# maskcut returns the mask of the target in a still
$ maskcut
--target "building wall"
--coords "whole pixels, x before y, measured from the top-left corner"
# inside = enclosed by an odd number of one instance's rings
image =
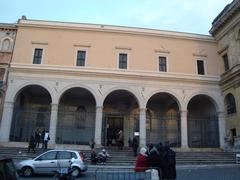
[[[16,28],[14,25],[4,24],[0,24],[0,84],[0,120],[2,116],[3,104],[4,102],[5,92],[7,89],[7,83],[8,67],[10,63],[12,56],[13,49],[16,33]]]
[[[239,8],[240,10],[240,5],[239,1],[235,0],[227,7],[221,13],[226,15],[216,18],[216,19],[211,30],[218,44],[218,49],[219,59],[221,71],[221,79],[220,83],[223,97],[224,99],[229,93],[234,96],[236,105],[236,113],[228,114],[227,111],[227,106],[225,101],[226,129],[229,133],[231,129],[236,129],[238,138],[240,135],[240,13]],[[223,55],[227,54],[228,56],[229,69],[225,71],[223,60]]]
[[[188,104],[192,98],[198,95],[206,95],[214,105],[217,114],[224,112],[224,106],[219,85],[220,73],[216,41],[210,36],[142,29],[122,27],[77,24],[26,20],[20,20],[18,27],[18,32],[8,80],[9,84],[5,102],[5,106],[4,113],[6,117],[1,127],[4,131],[4,137],[2,133],[1,141],[8,141],[8,137],[12,116],[6,115],[13,111],[14,103],[19,92],[25,87],[29,85],[39,85],[45,88],[51,96],[52,102],[52,112],[50,126],[51,139],[55,139],[54,128],[57,121],[57,115],[54,109],[58,106],[60,98],[65,91],[73,87],[80,87],[88,90],[94,96],[96,103],[96,112],[103,107],[103,103],[106,97],[112,92],[116,90],[126,90],[135,96],[139,106],[140,111],[140,129],[147,125],[143,123],[146,117],[141,116],[141,112],[146,110],[148,100],[155,94],[163,92],[169,94],[175,98],[182,116],[184,120],[181,126],[184,140],[182,147],[187,147],[187,138],[186,115]],[[127,70],[119,70],[117,63],[118,52],[128,53],[129,57],[129,65]],[[87,50],[87,59],[85,67],[76,67],[76,55],[78,49]],[[43,64],[32,64],[33,58],[34,48],[43,48]],[[157,61],[160,55],[166,56],[168,61],[168,72],[159,72]],[[206,75],[198,75],[196,63],[198,59],[205,60]],[[224,125],[224,117],[219,120],[220,142],[222,148],[223,146],[223,137],[225,136]],[[140,144],[144,145],[145,140],[144,131],[140,133]],[[98,137],[100,126],[96,125],[100,115],[96,120],[95,138]],[[100,143],[99,138],[96,143]]]
[[[87,59],[86,68],[96,68],[116,70],[118,66],[117,62],[118,52],[125,52],[129,54],[129,61],[128,70],[134,70],[143,72],[158,72],[158,56],[162,54],[166,55],[168,59],[168,70],[173,73],[196,74],[196,59],[202,59],[206,61],[206,65],[207,75],[219,76],[219,71],[218,60],[216,52],[216,42],[209,36],[202,36],[196,37],[190,34],[181,36],[174,35],[174,33],[170,33],[165,35],[160,32],[151,33],[147,32],[133,34],[133,32],[126,30],[118,32],[108,29],[103,31],[99,28],[88,30],[87,28],[81,27],[74,29],[67,27],[62,28],[58,26],[54,28],[49,24],[43,28],[41,25],[32,25],[34,22],[27,21],[30,25],[27,26],[23,20],[23,24],[20,23],[13,59],[13,63],[17,63],[32,64],[34,48],[39,47],[44,48],[43,64],[45,65],[69,67],[75,67],[77,50],[80,49],[87,49]]]

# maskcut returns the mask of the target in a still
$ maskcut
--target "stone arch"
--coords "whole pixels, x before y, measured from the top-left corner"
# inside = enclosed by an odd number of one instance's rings
[[[73,84],[69,85],[63,88],[58,94],[56,98],[56,101],[58,105],[61,98],[64,94],[64,93],[70,89],[75,88],[81,88],[86,90],[90,92],[94,98],[96,105],[97,106],[99,106],[99,99],[97,94],[94,89],[91,88],[85,85],[81,84]]]
[[[180,111],[182,110],[182,106],[184,106],[180,103],[180,101],[181,103],[180,98],[175,92],[163,89],[161,90],[156,90],[148,94],[144,103],[144,107],[146,107],[148,102],[153,95],[160,93],[166,93],[170,95],[177,103],[179,108],[179,112]]]
[[[210,96],[205,94],[200,93],[190,97],[192,98],[188,100],[187,108],[188,114],[187,112],[188,142],[189,147],[194,148],[218,148],[219,146],[219,128],[218,111],[218,107],[216,99],[215,99]]]
[[[119,90],[124,90],[129,92],[134,96],[137,101],[138,105],[140,108],[143,107],[144,107],[143,104],[142,98],[140,98],[139,94],[134,90],[130,88],[126,87],[123,87],[119,86],[121,87],[116,87],[112,88],[105,92],[103,96],[102,97],[101,102],[100,100],[100,105],[102,106],[107,96],[113,92]]]
[[[125,147],[128,143],[128,140],[133,138],[135,132],[139,132],[139,117],[140,101],[138,96],[136,92],[130,88],[116,87],[108,90],[103,96],[102,105],[103,103],[103,115],[102,138],[102,144],[107,146],[109,145],[116,146],[118,137],[117,134],[122,130],[123,132],[124,140],[121,144]]]
[[[51,113],[51,107],[52,99],[51,95],[47,89],[43,86],[34,84],[30,84],[20,88],[15,95],[14,100],[14,107],[12,121],[11,126],[10,141],[17,141],[28,142],[31,135],[35,136],[34,135],[35,132],[45,129],[45,130],[49,130],[50,121]]]
[[[151,143],[156,144],[160,142],[165,143],[163,144],[168,144],[173,147],[180,147],[181,144],[180,115],[179,111],[181,110],[181,106],[177,98],[173,95],[168,92],[164,91],[158,91],[160,90],[153,92],[149,98],[148,96],[148,102],[147,100],[146,105],[147,111],[151,111],[151,117],[150,115],[148,119],[147,117],[146,125],[147,143]]]
[[[56,136],[56,144],[76,144],[87,145],[90,139],[94,137],[95,130],[96,104],[96,98],[92,92],[88,89],[81,86],[75,86],[69,87],[63,89],[59,95],[58,104],[58,118]]]
[[[16,98],[18,94],[23,88],[28,86],[35,85],[39,86],[47,90],[51,97],[52,103],[56,102],[55,101],[55,96],[52,90],[49,86],[44,83],[40,82],[26,82],[28,83],[24,83],[18,86],[15,86],[15,89],[13,91],[10,95],[7,94],[6,100],[10,102],[15,102]]]
[[[206,92],[195,92],[186,97],[185,103],[183,105],[183,109],[187,109],[187,107],[189,103],[192,98],[198,95],[204,95],[208,97],[209,99],[214,105],[217,112],[224,112],[223,104],[222,101],[213,94]]]
[[[9,37],[5,37],[1,40],[1,44],[0,49],[2,51],[10,51],[12,48],[13,39]]]

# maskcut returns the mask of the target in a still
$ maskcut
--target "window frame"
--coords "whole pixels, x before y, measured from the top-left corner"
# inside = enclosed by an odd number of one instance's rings
[[[158,71],[158,72],[162,72],[165,73],[163,72],[168,72],[168,57],[165,55],[158,55],[157,67]],[[167,66],[165,67],[166,71],[161,71],[160,68],[160,57],[165,58],[166,62],[165,64]]]
[[[78,48],[80,49],[76,49],[75,65],[77,67],[86,67],[87,64],[88,50],[84,48]],[[84,66],[78,65],[77,66],[78,60],[78,52],[81,52],[79,51],[84,51],[85,53],[85,57]]]
[[[45,53],[45,49],[42,47],[33,47],[32,58],[32,60],[31,61],[33,65],[38,65],[43,64],[44,57]],[[35,54],[35,50],[37,49],[42,49],[41,63],[34,63]]]
[[[237,113],[236,101],[234,95],[231,93],[229,93],[225,95],[225,106],[226,114],[229,116]],[[232,100],[234,101],[229,101],[231,100],[230,97],[234,97],[233,98]]]
[[[129,68],[129,53],[125,51],[118,51],[117,60],[117,66],[119,70],[128,70]],[[126,54],[127,56],[127,64],[126,68],[120,68],[120,54]]]
[[[224,67],[224,70],[225,72],[229,70],[230,68],[229,60],[228,53],[224,53],[222,56],[223,63]],[[226,55],[227,59],[224,58]],[[227,62],[227,66],[226,68],[226,63]],[[228,60],[226,61],[224,60]]]
[[[206,60],[201,58],[197,58],[196,63],[196,74],[202,76],[208,75],[207,74],[206,61]],[[204,74],[200,74],[198,71],[198,61],[202,61],[203,62]]]

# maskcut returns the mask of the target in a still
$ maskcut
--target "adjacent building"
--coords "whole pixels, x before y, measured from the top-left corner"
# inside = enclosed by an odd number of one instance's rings
[[[7,83],[8,71],[12,56],[13,49],[14,45],[15,38],[17,29],[15,25],[11,24],[2,24],[1,22],[0,27],[0,119],[2,119],[2,113],[4,101],[5,93],[7,89]]]
[[[213,22],[210,32],[214,37],[216,39],[218,47],[217,50],[219,57],[219,61],[221,69],[221,77],[220,84],[224,100],[226,119],[226,125],[227,135],[226,140],[229,141],[230,145],[236,145],[237,142],[240,135],[240,0],[234,0],[231,4],[227,5],[223,10],[216,18]]]

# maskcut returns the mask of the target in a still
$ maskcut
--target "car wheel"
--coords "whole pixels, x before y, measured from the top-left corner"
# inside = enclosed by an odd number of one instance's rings
[[[80,174],[80,169],[77,167],[72,167],[72,171],[71,175],[74,177],[78,177]]]
[[[33,174],[33,169],[30,167],[23,167],[21,171],[21,172],[24,177],[31,177]]]

